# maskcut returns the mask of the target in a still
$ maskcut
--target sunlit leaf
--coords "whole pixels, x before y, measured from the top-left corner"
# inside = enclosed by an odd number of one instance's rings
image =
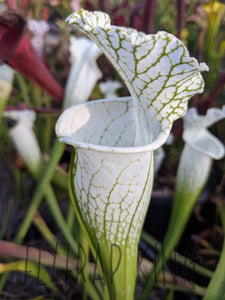
[[[41,281],[45,283],[47,287],[48,287],[55,292],[59,292],[58,288],[56,287],[47,271],[41,265],[31,261],[21,260],[18,261],[10,263],[0,264],[0,274],[11,271],[19,271],[24,272],[24,276],[29,275],[36,277],[38,281]]]

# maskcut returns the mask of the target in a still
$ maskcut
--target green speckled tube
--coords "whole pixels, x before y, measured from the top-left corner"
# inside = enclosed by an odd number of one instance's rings
[[[80,105],[67,110],[62,114],[57,124],[56,131],[61,140],[73,145],[75,149],[70,171],[70,187],[73,204],[83,226],[88,235],[93,248],[100,263],[100,267],[108,288],[110,299],[132,299],[134,294],[137,259],[137,247],[145,215],[149,204],[154,172],[153,151],[150,145],[146,145],[135,147],[134,143],[136,132],[133,103],[131,98],[119,98],[121,99],[95,101]]]
[[[147,209],[149,204],[154,174],[153,151],[161,146],[167,139],[174,121],[186,113],[187,102],[194,94],[203,92],[204,82],[200,72],[209,70],[205,64],[199,64],[195,58],[190,57],[187,49],[181,41],[171,34],[164,32],[160,32],[154,35],[147,35],[130,28],[120,27],[111,25],[109,16],[101,12],[91,12],[84,10],[79,10],[67,18],[67,22],[84,33],[95,42],[117,70],[124,81],[132,97],[126,98],[116,98],[94,101],[70,108],[61,115],[56,126],[56,133],[60,140],[73,146],[75,150],[70,169],[70,188],[72,200],[78,217],[88,235],[94,252],[98,258],[98,264],[103,276],[106,289],[105,299],[118,300],[134,299],[137,257],[137,245]]]

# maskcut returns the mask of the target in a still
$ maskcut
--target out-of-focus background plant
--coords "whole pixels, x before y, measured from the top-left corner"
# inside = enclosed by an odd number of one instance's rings
[[[62,110],[71,105],[82,102],[114,96],[128,96],[128,91],[117,72],[92,42],[83,37],[66,24],[65,18],[73,12],[81,8],[104,11],[109,14],[114,25],[128,26],[147,33],[155,33],[161,29],[172,33],[182,40],[190,51],[191,56],[195,56],[200,62],[205,61],[211,70],[204,75],[205,89],[203,94],[194,96],[189,103],[189,107],[195,107],[200,114],[206,114],[209,108],[221,108],[225,102],[225,5],[223,1],[161,0],[114,0],[48,0],[9,0],[0,2],[0,178],[0,299],[88,299],[104,299],[102,282],[96,269],[94,257],[88,256],[89,248],[76,219],[69,200],[67,185],[67,177],[71,151],[69,147],[59,143],[55,135],[55,123]],[[166,232],[174,195],[177,170],[184,144],[182,139],[183,127],[183,119],[175,122],[172,131],[173,139],[171,143],[163,146],[163,159],[158,162],[149,213],[146,218],[140,245],[136,291],[137,298],[154,299],[221,299],[225,297],[224,287],[220,284],[224,278],[222,267],[225,253],[224,238],[225,230],[224,219],[225,175],[224,158],[211,163],[210,173],[196,201],[190,216],[170,260],[164,259],[165,267],[153,284],[149,284],[149,276],[157,257],[163,254],[163,238]],[[209,128],[212,132],[223,144],[225,140],[225,121],[221,120]],[[218,280],[213,277],[214,270]]]

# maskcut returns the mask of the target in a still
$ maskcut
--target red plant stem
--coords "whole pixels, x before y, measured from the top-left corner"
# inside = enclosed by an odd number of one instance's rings
[[[112,10],[113,15],[115,13],[119,13],[117,12],[123,8],[129,8],[129,0],[125,0],[123,3],[116,5]]]
[[[99,10],[106,12],[109,12],[110,8],[110,4],[109,0],[100,0],[98,1],[99,5]]]
[[[225,72],[221,74],[220,75],[216,84],[213,90],[210,94],[212,96],[213,94],[213,96],[217,101],[217,99],[219,96],[225,84]]]
[[[22,4],[23,8],[27,13],[28,8],[29,0],[22,0]]]
[[[143,25],[144,19],[143,21],[143,16],[140,12],[145,9],[145,3],[138,3],[132,7],[131,12],[131,16],[129,26],[130,27],[134,28],[139,31],[143,30]]]
[[[28,9],[28,5],[30,1],[31,0],[23,0],[19,1],[20,3],[19,2],[18,4],[18,0],[6,0],[6,4],[8,9],[13,9],[18,11],[19,10],[23,10],[23,12],[27,13]]]
[[[154,33],[154,20],[156,11],[157,1],[158,0],[147,0],[145,8],[145,21],[144,25],[145,25],[144,31],[148,34]]]
[[[6,4],[8,9],[16,9],[14,10],[18,9],[18,4],[16,0],[6,0]]]
[[[182,31],[184,27],[184,23],[185,7],[185,0],[177,0],[177,28],[178,26],[177,31],[177,36],[180,40],[181,38]]]
[[[225,85],[225,72],[221,74],[220,74],[219,78],[212,91],[203,99],[202,100],[198,106],[199,112],[202,113],[206,113],[207,109],[210,107],[216,107],[217,105],[217,100],[219,97]]]

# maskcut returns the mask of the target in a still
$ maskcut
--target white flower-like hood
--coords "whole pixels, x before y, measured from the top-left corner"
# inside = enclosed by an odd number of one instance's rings
[[[102,74],[96,63],[97,58],[101,55],[101,51],[93,41],[85,37],[80,37],[70,36],[70,57],[71,67],[68,79],[65,87],[64,106],[67,108],[73,105],[84,102],[88,100],[96,83],[102,76]]]
[[[27,127],[32,128],[36,118],[36,114],[35,111],[26,109],[22,110],[17,110],[5,111],[4,113],[4,117],[14,120],[17,124],[22,123],[24,123]]]
[[[151,143],[151,148],[156,149],[164,143],[168,136],[173,122],[178,118],[183,116],[186,112],[188,99],[197,93],[203,92],[204,86],[204,82],[200,72],[209,70],[204,63],[199,65],[196,59],[189,56],[188,50],[181,41],[171,34],[164,32],[159,32],[153,35],[147,35],[130,28],[120,27],[111,25],[109,16],[101,12],[89,12],[84,10],[80,10],[68,17],[67,21],[76,28],[82,31],[89,37],[95,41],[98,46],[105,54],[117,70],[125,82],[131,94],[133,100],[136,113],[136,145],[146,145]]]
[[[225,152],[224,146],[219,139],[215,137],[212,133],[211,133],[206,129],[215,123],[225,118],[225,105],[222,109],[214,108],[209,108],[206,115],[198,115],[196,108],[190,108],[187,113],[184,117],[184,128],[183,137],[184,141],[190,145],[196,150],[214,159],[220,159],[224,156]]]
[[[137,244],[139,240],[144,218],[149,204],[154,176],[154,164],[153,151],[161,146],[168,138],[173,121],[185,114],[188,100],[193,94],[203,92],[204,84],[200,71],[208,70],[205,64],[199,65],[195,59],[190,57],[184,44],[172,35],[165,32],[160,32],[155,35],[146,35],[129,28],[111,26],[109,16],[101,12],[89,12],[82,9],[68,17],[68,22],[94,40],[118,71],[130,91],[131,97],[104,99],[73,106],[63,112],[56,124],[56,133],[60,141],[67,143],[75,147],[70,170],[70,190],[75,208],[80,220],[87,232],[94,249],[100,249],[101,265],[102,272],[108,286],[111,299],[133,299],[136,273]],[[118,245],[121,250],[121,268],[118,268],[112,283],[109,273],[111,261],[109,253],[110,245]]]
[[[10,135],[18,152],[23,159],[30,170],[36,172],[41,162],[41,151],[37,140],[35,135],[33,131],[33,126],[36,118],[36,114],[33,110],[24,109],[26,110],[14,111],[5,111],[3,114],[4,117],[15,121],[14,125],[10,130]]]

